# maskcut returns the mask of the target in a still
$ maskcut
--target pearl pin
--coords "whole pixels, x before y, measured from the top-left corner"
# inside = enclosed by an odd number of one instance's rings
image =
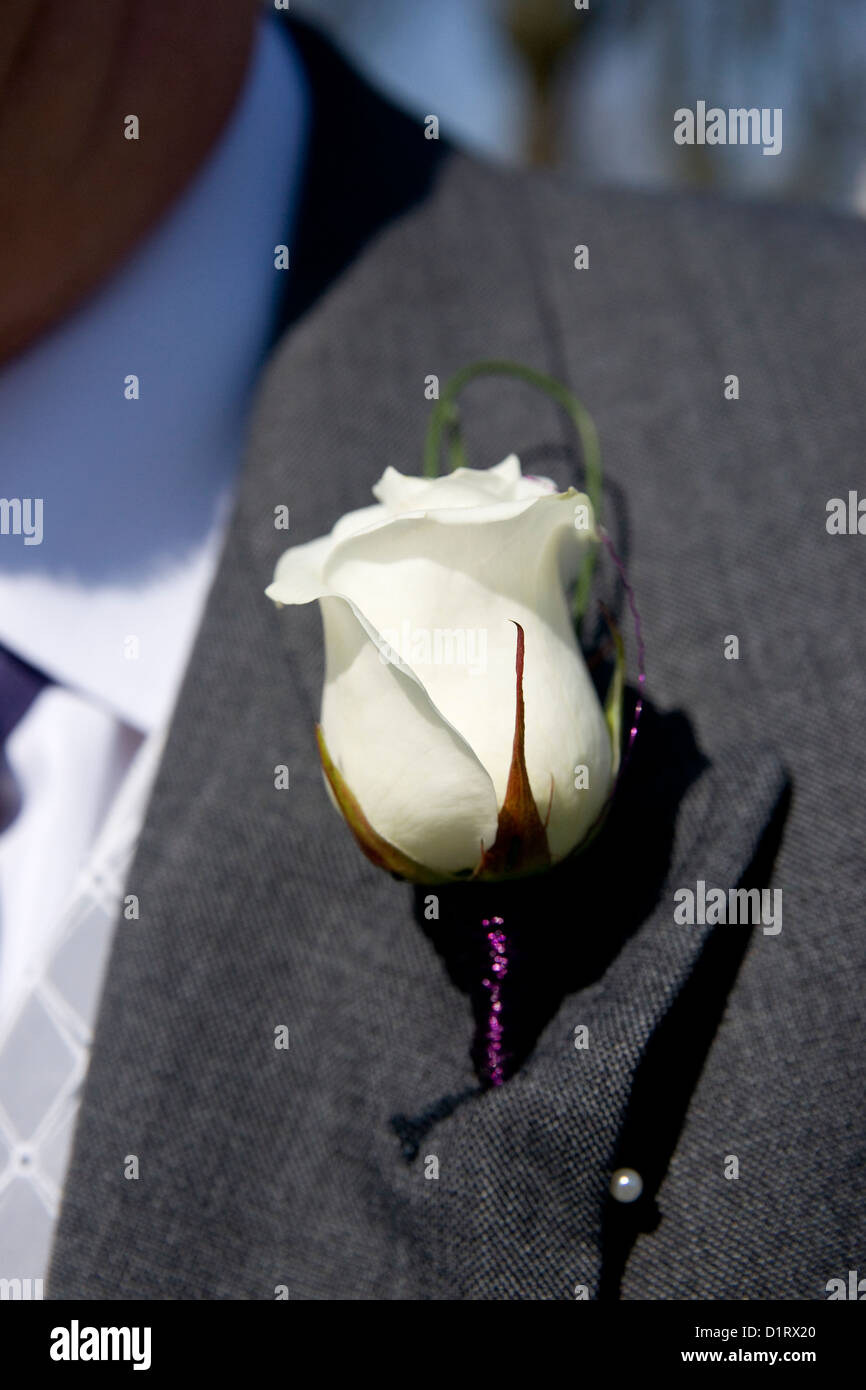
[[[615,1171],[610,1181],[610,1192],[614,1199],[623,1203],[632,1203],[639,1198],[643,1190],[643,1181],[640,1175],[636,1170],[629,1168],[622,1168]]]

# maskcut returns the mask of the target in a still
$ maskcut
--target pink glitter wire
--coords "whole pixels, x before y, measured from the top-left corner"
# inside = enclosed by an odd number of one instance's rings
[[[489,1086],[501,1086],[505,1081],[502,1041],[503,1025],[500,1017],[502,1006],[500,986],[508,971],[507,940],[503,931],[504,921],[500,916],[482,920],[483,927],[487,929],[487,938],[490,944],[490,973],[493,978],[485,977],[482,981],[483,987],[491,992],[486,1037],[486,1073]]]

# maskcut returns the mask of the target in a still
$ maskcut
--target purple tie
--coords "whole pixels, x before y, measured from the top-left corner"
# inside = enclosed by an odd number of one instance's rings
[[[5,761],[5,743],[38,694],[50,681],[44,674],[0,645],[0,833],[6,830],[15,818],[20,808],[20,796]]]

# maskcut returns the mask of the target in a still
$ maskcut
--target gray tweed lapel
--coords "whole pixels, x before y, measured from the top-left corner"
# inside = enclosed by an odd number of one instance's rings
[[[319,534],[344,510],[360,505],[385,462],[416,466],[425,422],[423,375],[480,355],[480,309],[493,283],[501,285],[500,349],[536,361],[545,341],[534,297],[514,279],[506,252],[476,247],[471,303],[452,280],[447,244],[432,259],[417,250],[471,217],[495,225],[499,205],[470,165],[455,159],[428,202],[386,233],[276,351],[263,384],[240,501],[186,679],[129,884],[141,902],[141,922],[117,929],[54,1256],[52,1297],[269,1297],[284,1283],[295,1297],[571,1297],[575,1282],[597,1290],[606,1185],[640,1058],[700,957],[704,934],[671,926],[667,898],[635,923],[621,955],[556,1012],[522,1074],[499,1094],[468,1100],[425,1131],[421,1150],[440,1157],[439,1184],[425,1182],[422,1163],[407,1162],[393,1121],[472,1088],[470,1006],[413,916],[411,891],[373,869],[358,853],[325,796],[312,737],[322,675],[318,617],[314,609],[278,614],[261,594],[286,535],[273,528],[274,506],[290,505],[293,540]],[[780,792],[776,765],[745,753],[700,775],[676,822],[679,874],[736,882],[751,858]],[[530,395],[509,395],[489,411],[481,390],[473,414],[491,462],[512,447],[539,449],[560,426]],[[570,1041],[574,1024],[586,1021],[600,1042],[581,1064]],[[141,1179],[124,1181],[123,1158],[138,1154]],[[290,789],[275,789],[274,768],[289,767]],[[289,1028],[289,1050],[273,1046],[280,1025]]]

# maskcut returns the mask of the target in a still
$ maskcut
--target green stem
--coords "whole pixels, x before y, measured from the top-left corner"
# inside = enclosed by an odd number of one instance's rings
[[[432,411],[424,450],[424,474],[430,478],[438,476],[443,438],[446,434],[451,469],[468,466],[459,430],[459,415],[456,399],[465,386],[477,377],[495,374],[515,378],[546,393],[568,413],[578,433],[586,473],[586,491],[591,501],[596,522],[601,523],[602,471],[599,438],[592,417],[579,400],[557,380],[539,371],[507,360],[492,359],[471,364],[457,372],[446,384]],[[577,622],[581,621],[588,605],[596,561],[595,546],[588,548],[579,576],[574,599],[574,615]]]

